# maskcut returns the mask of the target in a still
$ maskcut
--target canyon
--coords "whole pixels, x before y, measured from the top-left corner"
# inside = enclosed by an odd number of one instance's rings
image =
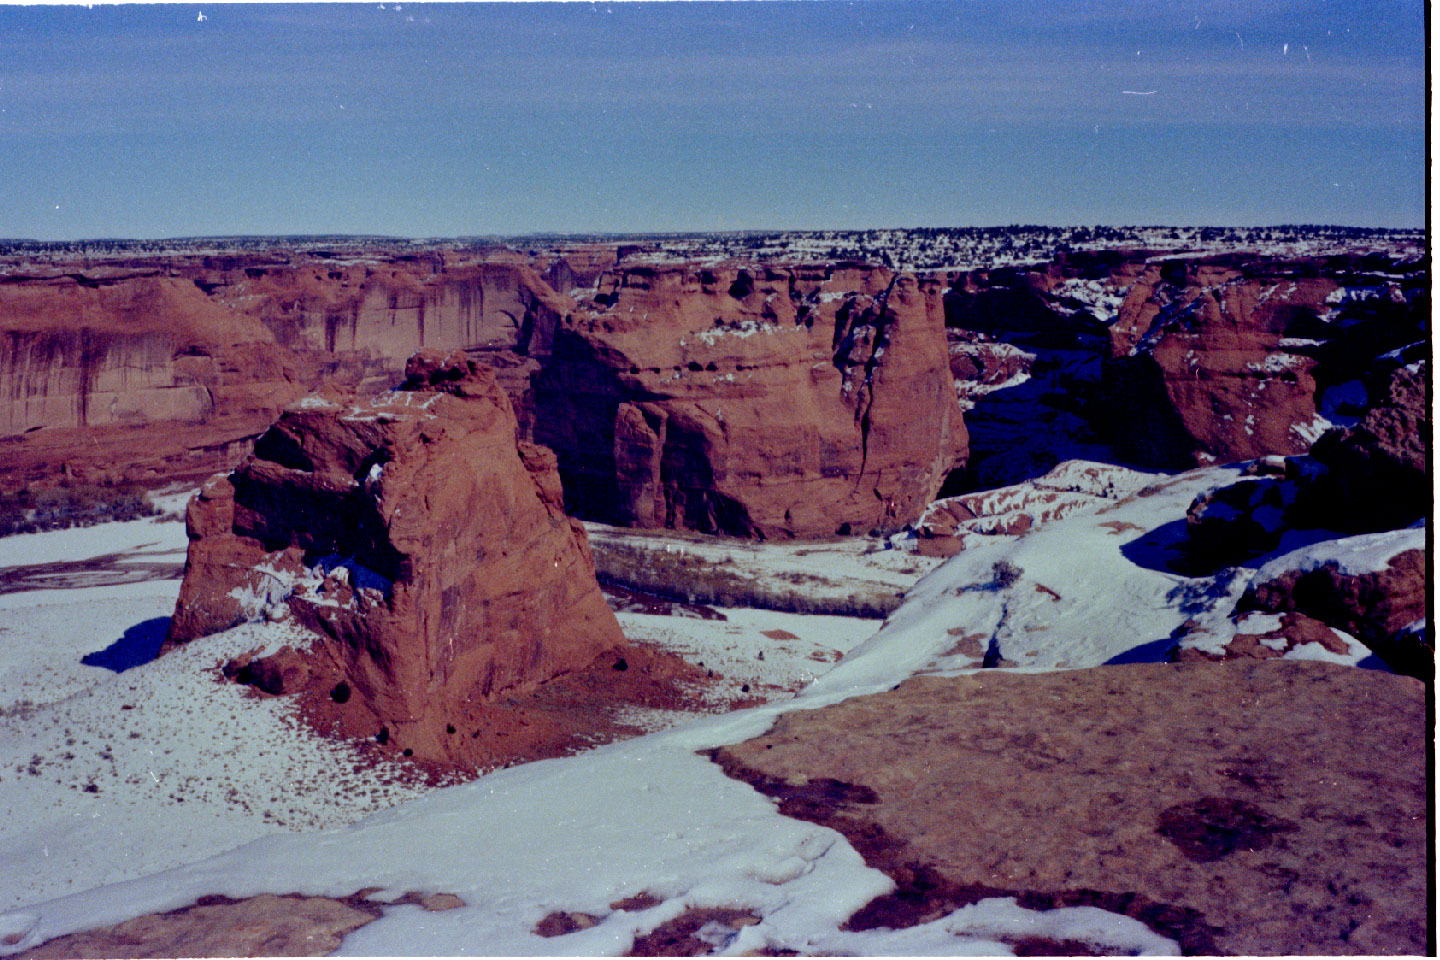
[[[913,270],[810,259],[796,247],[763,261],[685,262],[641,246],[614,243],[417,251],[276,249],[71,261],[30,257],[0,264],[0,479],[12,490],[81,484],[158,486],[229,469],[287,404],[323,384],[380,390],[400,383],[406,358],[421,348],[465,351],[490,366],[512,402],[522,436],[556,452],[568,511],[588,520],[765,538],[896,531],[913,521],[937,492],[960,493],[1028,479],[1076,457],[1167,468],[1303,452],[1328,426],[1349,424],[1383,386],[1368,372],[1388,352],[1408,364],[1424,349],[1428,303],[1423,266],[1394,245],[1363,254],[1170,250],[1128,247],[1056,252],[1049,261],[971,270]]]
[[[20,515],[44,497],[95,527],[0,537],[0,598],[23,645],[69,650],[121,619],[126,636],[74,663],[13,667],[14,693],[0,703],[0,795],[47,823],[103,801],[139,837],[165,819],[191,852],[155,845],[78,867],[97,837],[53,829],[56,857],[0,916],[0,951],[141,950],[257,916],[260,943],[307,923],[331,950],[395,953],[429,897],[441,952],[1021,953],[1412,952],[1424,949],[1424,708],[1432,671],[1429,274],[1414,237],[1287,228],[1268,233],[999,231],[513,240],[471,244],[332,239],[0,252],[0,506]],[[136,496],[147,490],[157,515],[118,522],[62,506]],[[149,654],[98,680],[143,640]],[[0,829],[0,856],[32,841]]]

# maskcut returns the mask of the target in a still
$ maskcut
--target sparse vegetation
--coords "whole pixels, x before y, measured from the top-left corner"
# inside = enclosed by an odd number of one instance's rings
[[[831,615],[883,619],[900,606],[901,595],[884,589],[827,596],[819,588],[830,584],[828,580],[798,571],[787,572],[766,583],[736,571],[730,559],[716,560],[685,552],[670,552],[617,543],[596,544],[592,547],[599,582],[675,601],[724,607],[743,607],[813,615]],[[790,590],[777,580],[795,587]]]
[[[36,532],[122,520],[130,520],[157,515],[159,511],[141,488],[129,485],[119,486],[78,485],[36,490],[24,488],[14,493],[0,494],[0,536]]]

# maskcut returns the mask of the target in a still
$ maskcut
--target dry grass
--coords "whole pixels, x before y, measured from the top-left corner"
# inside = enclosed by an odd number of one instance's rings
[[[798,571],[789,571],[766,583],[739,571],[730,557],[714,560],[683,552],[669,552],[610,542],[595,542],[592,546],[599,581],[676,601],[725,607],[743,607],[813,615],[831,615],[883,619],[900,606],[900,594],[878,590],[850,593],[840,596],[822,592],[832,581]]]
[[[78,485],[40,490],[23,489],[11,494],[0,494],[0,536],[58,529],[152,516],[160,513],[141,488],[130,486],[116,486]]]

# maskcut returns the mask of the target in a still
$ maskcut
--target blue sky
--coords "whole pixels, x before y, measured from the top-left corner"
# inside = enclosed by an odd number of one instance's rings
[[[339,232],[432,236],[514,233],[1099,223],[1259,224],[1295,221],[1414,227],[1424,224],[1425,73],[1421,0],[1045,0],[802,0],[710,3],[183,5],[0,8],[0,236],[44,238]]]

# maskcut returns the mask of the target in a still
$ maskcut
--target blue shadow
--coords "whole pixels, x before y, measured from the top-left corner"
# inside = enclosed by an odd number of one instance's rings
[[[171,617],[156,617],[129,627],[122,636],[105,649],[87,654],[80,660],[83,665],[101,667],[118,673],[154,660],[158,655],[167,634]]]
[[[1122,545],[1120,551],[1129,561],[1140,567],[1161,572],[1185,574],[1184,566],[1184,547],[1188,540],[1186,522],[1183,518],[1165,523]]]
[[[1105,661],[1104,665],[1114,665],[1167,662],[1171,653],[1177,645],[1178,641],[1175,637],[1168,637],[1144,643],[1123,652]]]

